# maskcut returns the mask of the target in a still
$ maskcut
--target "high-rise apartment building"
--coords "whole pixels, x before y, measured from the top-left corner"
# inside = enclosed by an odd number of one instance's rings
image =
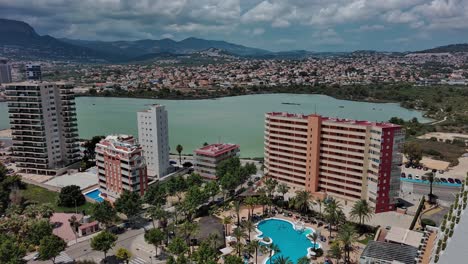
[[[318,115],[301,115],[285,113],[267,113],[265,123],[265,175],[286,183],[295,189],[304,189],[313,193],[321,193],[351,201],[365,199],[375,208],[375,212],[382,212],[394,210],[399,189],[400,183],[399,179],[401,171],[399,164],[402,160],[402,146],[404,142],[404,130],[400,126],[388,123],[380,123],[323,117]]]
[[[0,58],[0,84],[2,84],[11,83],[12,81],[11,67],[8,63],[8,60],[4,58]]]
[[[219,163],[224,160],[237,156],[240,150],[239,145],[226,143],[216,143],[218,144],[213,144],[202,147],[194,151],[194,172],[205,178],[210,179],[216,179],[216,168]]]
[[[26,76],[27,80],[34,81],[39,81],[42,79],[42,75],[41,66],[40,64],[31,63],[27,63],[29,64],[26,64]]]
[[[126,190],[144,195],[148,187],[148,181],[146,164],[143,155],[141,146],[139,146],[133,136],[125,135],[110,135],[98,143],[95,150],[96,156],[96,162],[98,169],[99,188],[102,196],[111,200],[117,199],[124,190]]]
[[[78,134],[74,94],[72,85],[64,83],[30,82],[6,84],[6,92],[8,103],[10,123],[12,131],[13,142],[12,151],[16,165],[26,173],[32,173],[54,175],[63,173],[69,165],[76,163],[80,160],[78,139]]]
[[[145,158],[148,170],[148,175],[151,177],[163,178],[167,174],[170,166],[169,161],[169,147],[168,124],[168,114],[163,105],[152,105],[148,110],[137,112],[138,132],[138,140],[143,150],[143,154]]]

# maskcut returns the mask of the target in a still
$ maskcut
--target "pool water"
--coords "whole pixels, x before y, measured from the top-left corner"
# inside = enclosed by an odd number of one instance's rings
[[[274,244],[278,245],[280,252],[273,255],[272,260],[273,264],[274,259],[281,255],[288,257],[293,263],[297,263],[297,260],[302,257],[307,256],[307,249],[310,247],[320,248],[318,241],[316,245],[307,238],[306,235],[312,233],[313,231],[307,228],[302,231],[298,231],[294,229],[293,224],[287,221],[282,220],[278,219],[268,219],[259,223],[257,228],[262,232],[262,237],[268,237],[272,239]]]
[[[84,195],[98,202],[102,202],[104,199],[100,196],[101,192],[100,193],[99,189],[95,189],[95,190],[89,192]]]

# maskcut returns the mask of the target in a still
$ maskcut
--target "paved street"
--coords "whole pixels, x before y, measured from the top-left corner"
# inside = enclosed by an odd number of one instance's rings
[[[400,197],[410,202],[417,202],[422,195],[428,195],[430,187],[429,184],[419,183],[413,183],[402,181],[401,188],[402,192],[401,190]],[[434,184],[433,187],[433,193],[438,196],[438,199],[446,202],[450,202],[454,200],[455,194],[459,192],[460,187],[451,187]]]

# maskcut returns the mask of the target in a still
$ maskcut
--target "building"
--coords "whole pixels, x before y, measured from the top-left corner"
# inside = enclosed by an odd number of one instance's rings
[[[402,158],[401,151],[404,140],[404,131],[400,126],[387,123],[380,123],[323,117],[318,115],[300,115],[285,113],[267,113],[265,124],[265,175],[287,184],[294,189],[304,189],[313,193],[324,194],[351,201],[362,199],[368,200],[377,213],[394,210],[400,185],[400,165]]]
[[[138,134],[139,143],[142,147],[148,170],[148,175],[151,177],[162,178],[167,174],[170,167],[169,160],[169,147],[168,124],[168,114],[163,105],[152,105],[148,110],[137,112]]]
[[[39,64],[30,63],[26,64],[26,79],[32,81],[40,81],[42,78],[41,65]]]
[[[99,188],[102,196],[108,199],[113,200],[117,199],[124,190],[132,192],[137,192],[143,196],[148,187],[147,169],[141,146],[139,146],[133,136],[125,135],[110,135],[98,143],[95,150],[96,156],[96,162],[98,169]]]
[[[220,162],[229,158],[238,156],[240,150],[239,145],[226,143],[216,143],[218,144],[213,144],[202,147],[194,151],[194,172],[208,179],[216,179],[216,167]]]
[[[418,248],[411,246],[402,244],[398,244],[376,241],[369,241],[360,257],[360,264],[413,264],[417,263],[416,259],[418,255]]]
[[[4,58],[0,58],[0,84],[12,83],[11,65],[8,64],[8,60]]]
[[[74,95],[72,85],[63,83],[31,82],[6,84],[6,93],[8,102],[9,114],[13,143],[12,150],[14,159],[18,168],[27,173],[55,175],[64,173],[69,166],[77,163],[80,159],[79,151],[77,122]]]

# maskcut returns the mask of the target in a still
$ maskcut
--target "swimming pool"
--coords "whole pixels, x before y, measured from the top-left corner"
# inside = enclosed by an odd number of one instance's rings
[[[434,180],[433,185],[434,186],[439,185],[443,186],[456,187],[460,187],[463,185],[461,184],[445,182],[435,182]],[[400,180],[406,182],[416,183],[420,183],[429,185],[431,183],[428,181],[426,181],[414,179],[402,178],[401,176]]]
[[[280,252],[273,255],[272,260],[281,255],[288,257],[293,263],[297,263],[297,260],[302,257],[307,255],[307,249],[311,247],[320,248],[318,241],[316,245],[305,236],[315,231],[313,229],[307,228],[302,231],[295,230],[293,224],[289,221],[273,218],[261,221],[256,228],[263,233],[258,237],[264,237],[266,236],[272,239],[273,243],[279,246]]]
[[[104,199],[100,196],[101,192],[100,193],[99,189],[94,189],[96,190],[93,190],[89,192],[85,193],[85,197],[86,196],[98,202],[102,202]]]

